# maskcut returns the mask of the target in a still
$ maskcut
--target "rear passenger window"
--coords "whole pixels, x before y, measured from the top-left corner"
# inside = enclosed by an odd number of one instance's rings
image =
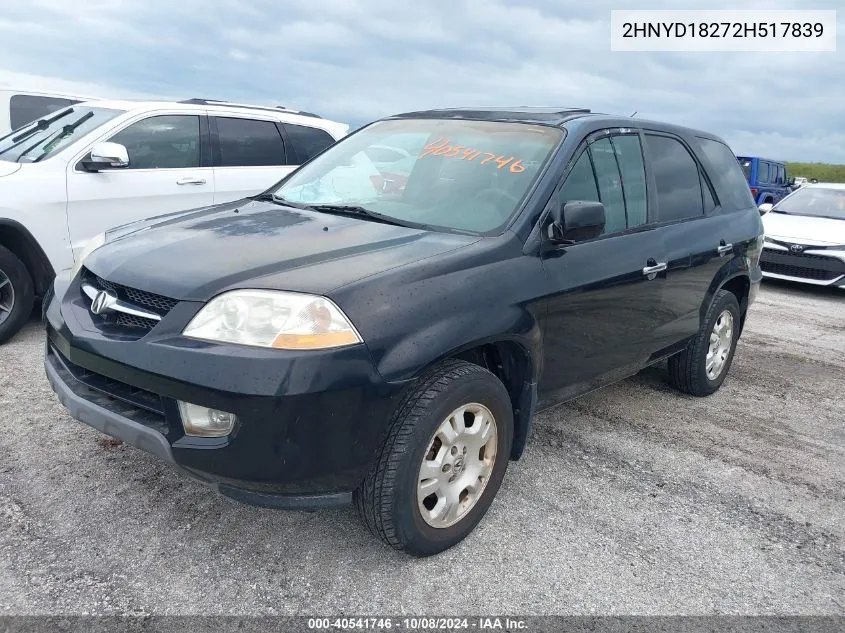
[[[334,144],[335,140],[326,132],[320,129],[286,123],[283,125],[297,155],[299,164],[306,162],[329,146]]]
[[[269,121],[229,117],[216,117],[220,151],[220,166],[225,167],[254,166],[274,166],[286,164],[284,145],[282,138],[275,124]]]
[[[686,219],[703,215],[701,180],[699,169],[697,164],[685,146],[675,138],[650,134],[645,134],[657,190],[657,207],[658,221],[662,222]]]
[[[614,233],[626,230],[625,202],[622,190],[622,183],[613,147],[609,138],[605,138],[590,144],[590,151],[593,161],[600,199],[605,208],[606,218],[604,233]]]
[[[642,151],[639,135],[629,134],[627,135],[617,135],[610,138],[612,142],[621,174],[628,228],[639,226],[646,223],[647,217],[647,202],[646,183]]]
[[[770,182],[769,177],[769,163],[761,161],[758,164],[757,182],[760,183],[765,184]]]
[[[31,122],[64,108],[80,101],[71,99],[32,95],[15,94],[11,96],[9,104],[11,130],[15,130]]]
[[[755,206],[743,168],[737,160],[732,150],[725,143],[700,137],[697,140],[704,156],[711,165],[707,170],[715,187],[722,210],[730,212],[749,208]]]

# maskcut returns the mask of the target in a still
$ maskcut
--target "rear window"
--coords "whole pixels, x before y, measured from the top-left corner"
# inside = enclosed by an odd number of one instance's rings
[[[697,139],[700,149],[710,165],[708,172],[715,187],[720,203],[724,211],[735,211],[756,206],[748,185],[747,176],[750,171],[750,161],[740,159],[739,163],[732,151],[726,144],[710,139],[699,137]]]

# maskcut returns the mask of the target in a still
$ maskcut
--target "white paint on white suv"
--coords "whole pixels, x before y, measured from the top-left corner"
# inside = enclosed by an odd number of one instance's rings
[[[260,107],[214,101],[193,99],[180,102],[95,100],[69,104],[0,138],[0,333],[0,342],[8,338],[27,320],[34,296],[46,291],[54,275],[67,275],[89,242],[110,228],[156,216],[239,199],[261,192],[349,132],[349,125],[284,108]]]
[[[28,126],[0,141],[0,219],[18,222],[36,238],[57,274],[69,270],[88,240],[111,227],[157,215],[239,199],[267,188],[317,152],[348,133],[348,125],[285,109],[249,107],[218,102],[189,103],[115,101],[91,101],[70,105],[70,112],[22,142],[14,140],[28,132]],[[85,167],[93,146],[103,142],[119,143],[126,148],[130,164],[123,166],[98,165],[95,171]],[[20,152],[41,140],[40,145],[21,157]],[[76,130],[66,131],[78,123]]]

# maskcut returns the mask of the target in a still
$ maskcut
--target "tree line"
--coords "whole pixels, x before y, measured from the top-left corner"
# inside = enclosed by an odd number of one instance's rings
[[[818,180],[820,182],[830,182],[845,183],[845,164],[810,163],[796,162],[786,162],[787,172],[790,177],[795,176]]]

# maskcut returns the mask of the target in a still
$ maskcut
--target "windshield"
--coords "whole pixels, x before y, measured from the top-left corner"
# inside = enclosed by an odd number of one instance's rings
[[[751,178],[751,170],[752,164],[750,160],[740,159],[739,158],[739,162],[745,175],[746,179],[750,182]]]
[[[460,120],[382,120],[340,141],[294,173],[273,192],[287,201],[314,206],[325,205],[356,206],[405,224],[484,234],[498,233],[513,216],[546,161],[563,136],[561,129],[538,125]]]
[[[120,110],[92,107],[73,106],[49,115],[38,121],[34,121],[0,139],[0,160],[12,162],[37,162],[48,158],[83,136],[109,120],[122,113]]]
[[[775,205],[771,211],[795,215],[821,217],[845,220],[845,189],[836,189],[812,186],[802,188]]]

